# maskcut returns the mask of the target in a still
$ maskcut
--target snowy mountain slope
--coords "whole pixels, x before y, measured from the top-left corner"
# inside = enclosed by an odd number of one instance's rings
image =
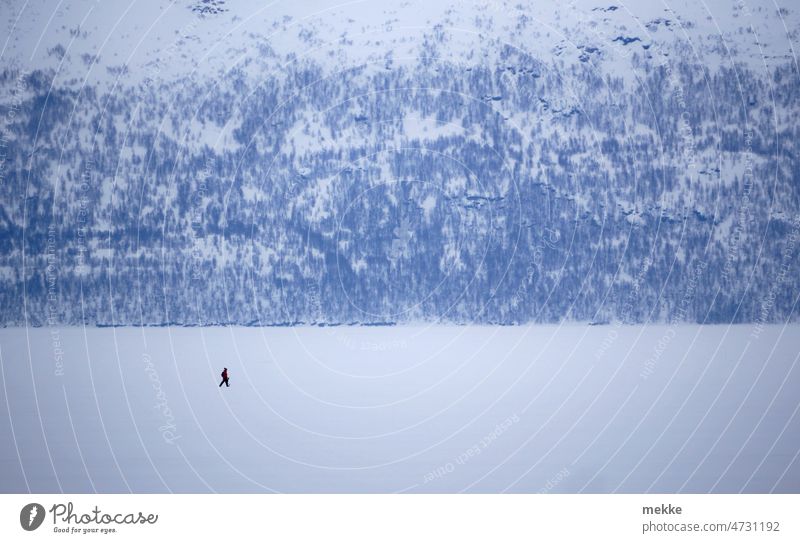
[[[491,52],[503,43],[540,58],[554,57],[554,62],[569,64],[583,57],[622,76],[633,48],[639,52],[682,44],[690,50],[684,61],[700,63],[711,70],[735,62],[763,71],[794,60],[793,44],[800,22],[797,11],[766,0],[744,3],[647,0],[630,4],[577,0],[566,2],[446,2],[395,1],[389,2],[316,0],[301,2],[220,1],[219,12],[197,10],[204,2],[153,1],[124,4],[71,1],[54,11],[48,2],[4,2],[4,25],[7,37],[2,56],[4,62],[27,70],[53,68],[66,80],[113,84],[107,70],[125,69],[124,84],[152,75],[154,67],[158,77],[169,81],[196,72],[210,78],[245,64],[255,64],[260,70],[278,67],[262,58],[263,49],[316,61],[331,71],[395,56],[394,62],[418,58],[422,47],[433,45],[439,59],[455,62],[496,61]]]
[[[7,4],[9,37],[2,54],[3,195],[0,204],[3,318],[5,323],[205,323],[386,322],[424,320],[517,323],[536,319],[770,321],[794,318],[800,202],[797,177],[798,71],[792,48],[799,16],[769,3],[595,3],[312,2],[308,3],[184,2],[120,5],[73,2],[53,13],[43,4]]]

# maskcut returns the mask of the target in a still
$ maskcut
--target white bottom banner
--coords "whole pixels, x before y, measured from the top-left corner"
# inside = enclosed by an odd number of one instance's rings
[[[366,542],[525,541],[707,541],[800,542],[796,519],[800,498],[796,495],[240,495],[6,495],[1,495],[0,541],[171,541],[188,536],[200,541],[301,541]]]

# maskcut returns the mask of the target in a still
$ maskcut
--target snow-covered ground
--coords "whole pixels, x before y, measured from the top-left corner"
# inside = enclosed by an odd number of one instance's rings
[[[164,328],[0,329],[2,372],[0,431],[0,492],[264,492],[635,492],[800,492],[800,419],[798,412],[800,332],[797,326],[624,326],[557,326],[501,327]],[[222,366],[230,368],[231,388],[218,388]]]
[[[628,60],[631,54],[619,40],[626,38],[646,46],[676,42],[691,44],[690,57],[710,68],[733,61],[762,70],[775,63],[794,60],[793,38],[798,24],[798,12],[786,2],[751,0],[746,2],[674,0],[668,3],[657,0],[618,3],[602,0],[537,1],[503,0],[450,1],[402,0],[306,0],[302,2],[249,0],[221,1],[218,13],[201,13],[195,8],[204,2],[177,2],[173,0],[142,0],[126,3],[73,0],[54,5],[46,0],[11,0],[3,3],[5,17],[0,20],[0,57],[4,63],[25,70],[53,68],[59,74],[58,80],[112,86],[151,78],[173,80],[191,73],[209,78],[237,67],[257,77],[279,65],[261,58],[263,46],[278,53],[318,60],[332,69],[374,62],[382,64],[388,53],[396,65],[417,57],[431,31],[447,37],[447,47],[435,51],[441,60],[470,61],[482,57],[489,61],[500,42],[522,49],[533,56],[575,62],[587,46],[598,53],[591,61],[612,65],[615,78],[633,76]]]

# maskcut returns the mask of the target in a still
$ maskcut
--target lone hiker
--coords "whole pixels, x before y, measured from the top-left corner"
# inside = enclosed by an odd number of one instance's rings
[[[227,368],[224,368],[222,374],[221,372],[222,379],[221,383],[219,384],[220,388],[224,383],[227,387],[231,386],[229,384],[229,380]]]

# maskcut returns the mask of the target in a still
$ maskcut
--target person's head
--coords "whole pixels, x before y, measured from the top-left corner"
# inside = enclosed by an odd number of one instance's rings
[[[226,371],[227,369],[225,366],[224,370]]]

